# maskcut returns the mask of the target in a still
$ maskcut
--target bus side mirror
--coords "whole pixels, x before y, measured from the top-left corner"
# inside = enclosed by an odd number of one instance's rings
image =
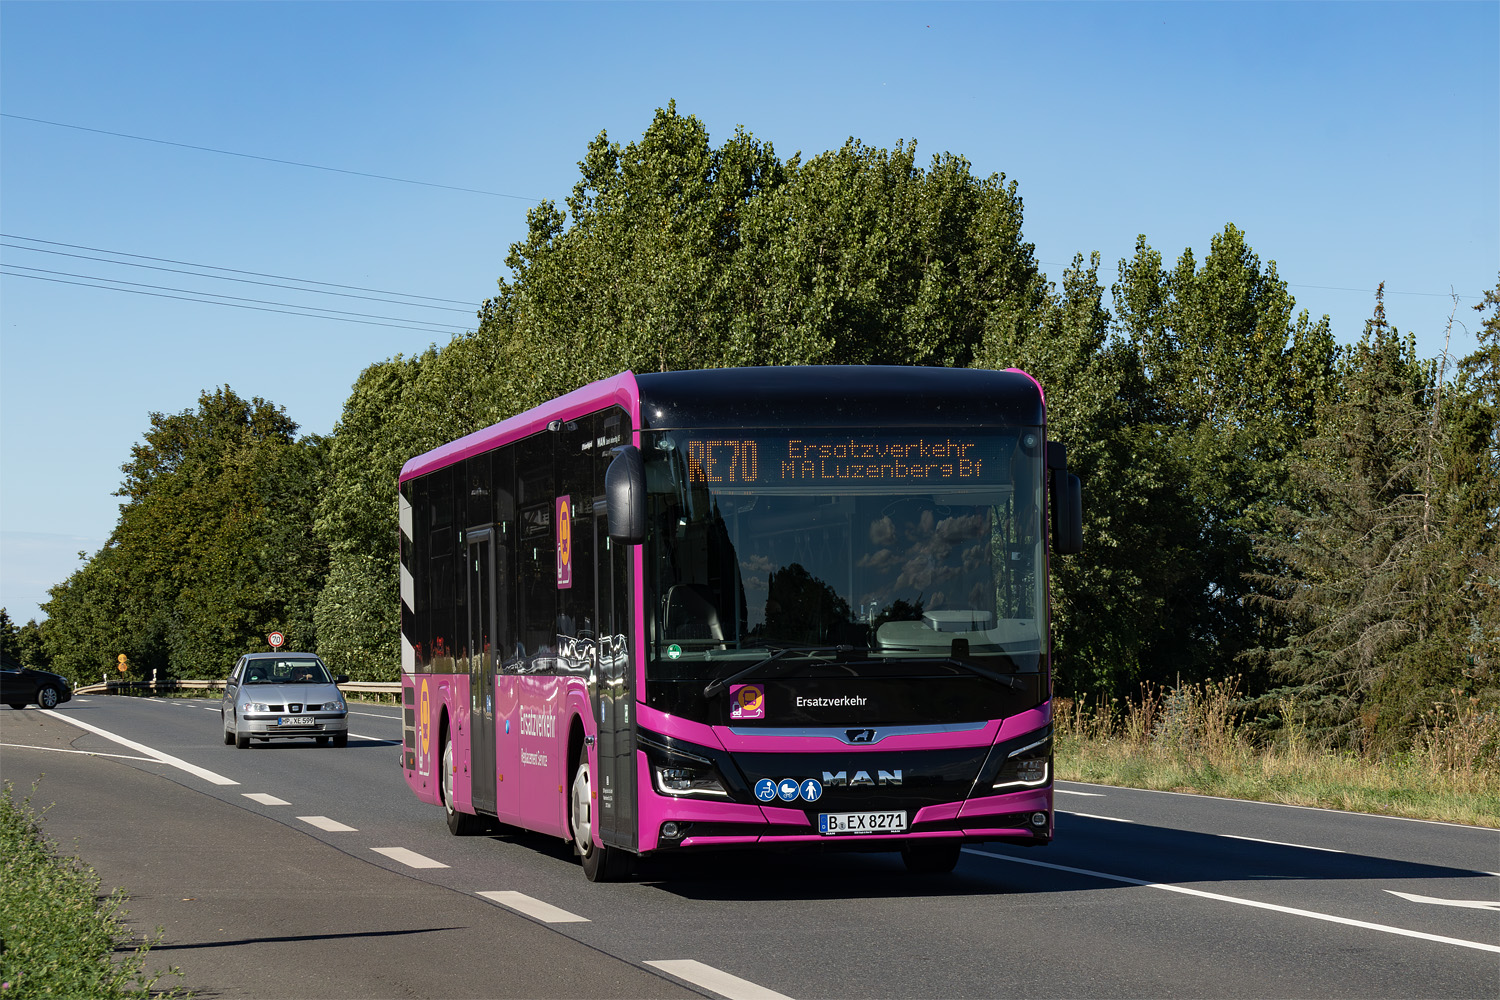
[[[1050,473],[1051,513],[1054,552],[1061,554],[1076,554],[1082,552],[1082,500],[1081,479],[1066,470],[1066,446],[1050,441],[1047,446],[1047,462]]]
[[[609,538],[613,541],[625,544],[641,544],[646,535],[646,492],[644,463],[639,449],[632,445],[622,446],[606,470],[605,479],[606,512]]]

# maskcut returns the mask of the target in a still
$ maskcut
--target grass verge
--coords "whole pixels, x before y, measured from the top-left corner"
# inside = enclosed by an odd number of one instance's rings
[[[1059,699],[1056,716],[1056,777],[1065,780],[1311,806],[1500,828],[1500,718],[1458,705],[1444,715],[1443,725],[1431,727],[1404,754],[1379,758],[1329,750],[1303,736],[1288,705],[1287,717],[1273,739],[1253,736],[1236,722],[1238,701],[1234,680],[1162,690],[1145,689],[1140,699],[1123,706],[1086,706]]]
[[[17,801],[10,781],[0,788],[0,929],[0,997],[7,999],[36,997],[123,998],[180,997],[186,994],[154,988],[163,975],[178,974],[176,969],[154,974],[146,972],[146,957],[152,942],[135,940],[123,921],[125,894],[118,889],[106,897],[99,896],[100,879],[95,871],[75,857],[63,857],[39,829],[28,797]]]

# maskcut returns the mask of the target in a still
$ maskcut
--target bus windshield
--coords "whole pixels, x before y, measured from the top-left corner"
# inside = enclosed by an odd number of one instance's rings
[[[867,673],[919,661],[970,664],[982,675],[1037,673],[1045,648],[1045,553],[1043,548],[1041,428],[956,433],[881,432],[865,428],[797,435],[787,431],[662,431],[643,433],[650,511],[645,559],[649,634],[648,679],[705,684],[776,657],[775,671],[791,669],[796,661],[840,662],[843,670]]]

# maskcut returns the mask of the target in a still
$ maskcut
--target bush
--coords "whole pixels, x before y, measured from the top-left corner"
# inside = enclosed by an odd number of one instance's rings
[[[11,782],[5,782],[0,794],[0,980],[0,994],[7,998],[41,997],[140,998],[181,995],[152,989],[161,975],[148,975],[143,968],[151,942],[136,943],[123,922],[125,895],[120,889],[101,899],[98,894],[100,880],[95,871],[74,857],[62,857],[39,829],[28,799],[15,801]],[[123,960],[114,961],[116,951],[130,952]]]

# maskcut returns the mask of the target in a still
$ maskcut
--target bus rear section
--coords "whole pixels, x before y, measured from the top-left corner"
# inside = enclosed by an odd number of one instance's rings
[[[484,816],[571,839],[590,878],[618,878],[639,855],[725,849],[897,850],[915,871],[951,870],[965,842],[1047,843],[1052,834],[1052,754],[1048,555],[1077,549],[1080,499],[1060,447],[1047,441],[1042,391],[1025,373],[847,367],[742,369],[617,376],[411,462],[403,473],[403,685],[408,721],[403,766],[418,796],[444,806],[457,833]]]

